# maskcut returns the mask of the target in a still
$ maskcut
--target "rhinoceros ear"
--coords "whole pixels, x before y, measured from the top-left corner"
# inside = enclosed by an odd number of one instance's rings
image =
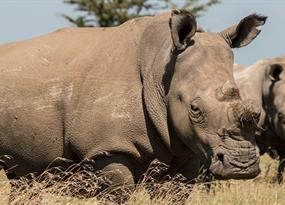
[[[269,77],[272,81],[276,81],[280,80],[280,76],[283,70],[283,67],[279,64],[271,64],[269,67],[269,72],[268,70]]]
[[[221,32],[220,33],[231,47],[233,48],[237,48],[242,47],[248,45],[251,41],[255,39],[260,32],[261,31],[257,28],[260,26],[264,25],[266,21],[267,17],[255,14],[253,14],[248,16],[241,20],[239,24],[233,26]]]
[[[194,16],[188,12],[183,10],[173,10],[171,14],[171,17],[169,22],[171,30],[171,34],[173,43],[176,50],[181,51],[191,44],[191,38],[195,33],[197,28],[197,24]]]

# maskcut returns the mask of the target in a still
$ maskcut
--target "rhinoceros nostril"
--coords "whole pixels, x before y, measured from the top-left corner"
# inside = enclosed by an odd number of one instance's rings
[[[217,156],[217,160],[218,160],[224,164],[224,154],[223,153],[219,153],[215,156]]]

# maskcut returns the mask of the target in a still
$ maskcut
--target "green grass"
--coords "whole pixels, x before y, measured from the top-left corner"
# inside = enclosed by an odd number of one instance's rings
[[[241,180],[215,181],[212,185],[210,192],[205,191],[205,186],[202,184],[195,185],[190,195],[186,200],[186,204],[205,205],[285,205],[285,186],[276,183],[276,173],[278,161],[272,159],[267,156],[263,156],[261,160],[261,166],[262,172],[257,178],[250,180]],[[27,188],[26,184],[22,183],[24,188],[16,193],[12,204],[76,204],[80,205],[91,204],[114,204],[108,200],[108,194],[106,193],[102,195],[100,199],[94,198],[85,199],[85,198],[80,199],[75,197],[65,196],[62,194],[67,190],[66,188],[71,184],[60,182],[52,187],[46,187],[42,184],[34,182],[32,187]],[[129,193],[129,199],[124,203],[132,205],[149,204],[149,205],[170,204],[179,203],[179,198],[182,198],[190,193],[189,187],[175,182],[176,180],[162,184],[153,185],[155,192],[154,196],[150,197],[149,193],[143,184],[137,187],[133,193]],[[7,204],[10,190],[10,186],[3,172],[0,175],[0,204]],[[78,181],[73,181],[69,183],[78,183]]]

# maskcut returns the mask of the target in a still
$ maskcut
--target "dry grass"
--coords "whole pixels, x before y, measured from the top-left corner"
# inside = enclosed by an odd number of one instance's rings
[[[152,184],[147,186],[143,184],[137,187],[135,191],[131,193],[127,193],[130,198],[124,203],[133,205],[148,204],[154,205],[165,204],[179,204],[182,198],[186,197],[186,204],[205,205],[218,205],[222,204],[227,205],[262,205],[285,204],[285,185],[280,186],[276,182],[277,161],[271,159],[267,156],[263,156],[261,162],[262,174],[255,179],[244,181],[243,180],[237,181],[233,180],[227,181],[217,181],[213,183],[210,192],[205,191],[205,187],[202,183],[194,186],[189,197],[190,187],[182,184],[175,180],[161,184]],[[33,182],[33,186],[28,186],[26,182],[22,181],[20,185],[21,189],[16,192],[14,200],[11,204],[85,204],[115,204],[110,201],[110,195],[107,191],[99,197],[87,198],[78,198],[64,195],[64,193],[76,190],[79,191],[80,187],[85,186],[80,181],[79,175],[76,177],[71,176],[68,183],[59,179],[53,186],[46,186],[46,184],[52,182],[46,180],[42,183]],[[0,175],[0,204],[7,204],[9,198],[10,186],[3,172]],[[88,178],[95,181],[100,178],[88,174]],[[151,197],[147,189],[150,189],[153,196]],[[84,190],[92,189],[91,185]]]

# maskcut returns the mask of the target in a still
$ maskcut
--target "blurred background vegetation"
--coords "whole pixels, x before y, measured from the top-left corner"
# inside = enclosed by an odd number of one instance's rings
[[[75,10],[80,11],[80,15],[76,17],[69,16],[63,13],[62,16],[75,26],[80,27],[86,27],[101,26],[106,27],[119,25],[130,19],[141,16],[150,15],[154,14],[160,11],[173,8],[181,8],[189,11],[197,17],[203,15],[207,10],[207,9],[213,5],[218,4],[220,0],[178,0],[64,0],[63,3],[69,4],[75,8]]]

